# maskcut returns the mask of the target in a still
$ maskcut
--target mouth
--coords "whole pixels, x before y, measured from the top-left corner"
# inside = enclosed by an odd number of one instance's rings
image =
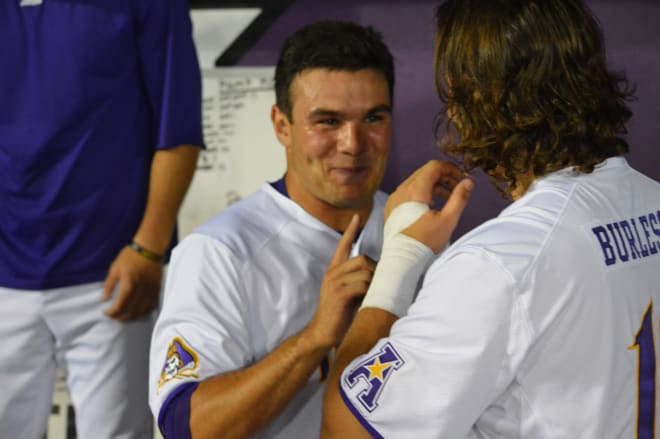
[[[330,169],[330,174],[336,176],[341,181],[345,183],[350,183],[355,181],[360,180],[369,174],[369,166],[338,166]]]

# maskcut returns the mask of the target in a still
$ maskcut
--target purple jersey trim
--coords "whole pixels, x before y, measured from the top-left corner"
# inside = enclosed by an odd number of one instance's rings
[[[270,185],[283,195],[288,198],[290,198],[286,187],[284,177],[274,182],[271,182]]]
[[[284,178],[283,176],[282,178],[274,182],[271,182],[270,185],[285,197],[290,198],[287,190]],[[357,242],[363,230],[361,227],[355,237],[354,242]],[[337,233],[343,234],[345,232],[338,229]]]
[[[190,424],[190,402],[192,395],[198,386],[200,382],[189,382],[180,385],[170,393],[162,405],[158,417],[158,427],[164,438],[191,439]]]
[[[346,405],[351,412],[360,423],[367,431],[373,438],[380,439],[384,439],[384,438],[361,414],[354,406],[340,384],[339,383],[339,388],[340,394]]]

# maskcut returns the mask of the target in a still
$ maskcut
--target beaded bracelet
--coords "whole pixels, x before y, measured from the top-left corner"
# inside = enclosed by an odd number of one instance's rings
[[[141,255],[151,261],[160,263],[164,260],[164,256],[151,251],[146,249],[135,242],[130,242],[129,247],[137,253]]]

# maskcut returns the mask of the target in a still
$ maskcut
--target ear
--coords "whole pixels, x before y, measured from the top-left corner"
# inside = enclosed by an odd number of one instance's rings
[[[288,118],[281,110],[276,104],[271,107],[271,120],[275,133],[278,140],[285,148],[288,148],[291,142],[291,124]]]

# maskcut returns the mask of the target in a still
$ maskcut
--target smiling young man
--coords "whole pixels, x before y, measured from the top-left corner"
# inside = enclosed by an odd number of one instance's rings
[[[286,153],[287,167],[284,179],[263,185],[260,190],[228,208],[181,242],[172,254],[163,307],[154,331],[151,353],[150,403],[164,437],[225,438],[259,437],[268,438],[310,438],[319,436],[323,387],[333,348],[340,342],[353,315],[356,303],[365,294],[381,249],[384,194],[379,191],[391,143],[391,109],[394,74],[392,56],[376,31],[349,22],[322,22],[300,29],[284,43],[275,73],[276,102],[271,113],[274,130]]]

